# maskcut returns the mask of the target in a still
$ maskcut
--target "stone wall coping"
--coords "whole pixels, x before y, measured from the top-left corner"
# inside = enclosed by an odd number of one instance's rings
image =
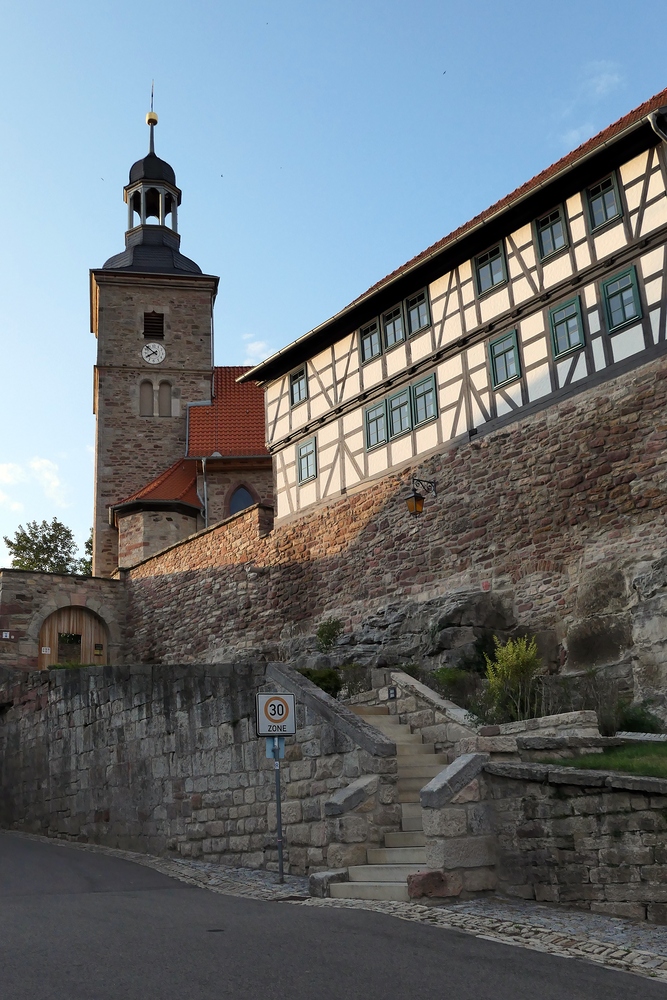
[[[538,734],[517,735],[516,744],[518,749],[539,750],[557,750],[589,747],[594,748],[605,748],[625,745],[632,741],[616,737],[588,736],[542,736]]]
[[[620,731],[616,733],[615,738],[624,742],[667,742],[667,734],[663,733],[636,733],[624,731]]]
[[[267,680],[272,680],[281,685],[290,693],[294,694],[300,702],[304,704],[328,722],[335,728],[373,756],[387,757],[396,756],[396,744],[385,736],[376,728],[354,713],[346,706],[336,700],[296,670],[284,662],[272,662],[267,664],[266,673]]]
[[[420,800],[422,808],[438,809],[445,805],[480,773],[489,759],[489,755],[484,753],[471,753],[459,756],[423,787],[420,792]]]
[[[391,670],[391,678],[397,685],[409,689],[446,716],[450,720],[469,729],[473,736],[476,731],[476,727],[470,723],[470,713],[450,701],[443,698],[423,683],[404,672]]]
[[[667,779],[625,774],[619,772],[590,770],[555,766],[540,763],[488,762],[482,766],[485,773],[517,780],[522,780],[561,785],[565,784],[612,789],[637,791],[663,795],[667,795]]]
[[[348,785],[337,790],[324,804],[324,811],[326,816],[339,816],[354,809],[377,791],[379,783],[377,776],[371,775],[364,775],[352,781]]]
[[[593,711],[575,711],[564,713],[502,724],[498,726],[499,734],[506,735],[522,733],[545,728],[551,728],[559,726],[578,726],[582,728],[598,727],[598,721],[597,714]]]

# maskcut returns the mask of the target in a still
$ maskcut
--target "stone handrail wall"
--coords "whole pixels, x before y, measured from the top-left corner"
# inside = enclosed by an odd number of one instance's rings
[[[210,665],[109,667],[37,672],[0,671],[0,826],[157,854],[172,853],[235,865],[276,868],[274,762],[266,758],[264,740],[255,737],[254,702],[256,691],[277,686],[276,674],[268,678],[265,663],[243,663]],[[280,664],[282,681],[299,687],[296,737],[287,738],[281,773],[286,870],[299,875],[365,860],[367,846],[382,844],[385,832],[401,828],[397,793],[395,747],[378,733],[376,747],[370,745],[362,720],[308,691],[309,681],[291,678],[289,667]],[[359,778],[367,778],[364,797],[336,815],[324,806]]]
[[[492,889],[517,897],[574,905],[596,912],[667,923],[667,780],[602,771],[588,771],[548,764],[490,761],[484,753],[461,756],[422,790],[421,799],[428,865],[432,870],[409,878],[411,896],[463,897]]]

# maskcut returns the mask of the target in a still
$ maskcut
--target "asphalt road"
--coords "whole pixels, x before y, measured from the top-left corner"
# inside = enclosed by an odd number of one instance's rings
[[[666,1000],[666,986],[624,973],[610,971],[579,961],[555,957],[361,910],[316,908],[231,897],[187,885],[134,863],[65,846],[34,842],[10,833],[0,833],[0,997],[4,1000],[339,1000],[568,1000]]]

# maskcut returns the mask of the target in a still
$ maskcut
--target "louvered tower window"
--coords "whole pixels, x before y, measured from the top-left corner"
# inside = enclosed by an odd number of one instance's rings
[[[164,338],[164,315],[153,311],[148,313],[144,313],[144,335],[146,338],[157,339]]]

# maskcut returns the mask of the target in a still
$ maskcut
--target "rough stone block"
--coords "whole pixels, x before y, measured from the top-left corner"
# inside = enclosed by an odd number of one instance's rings
[[[494,837],[488,836],[466,837],[434,841],[427,844],[426,854],[428,867],[449,870],[482,867],[494,867],[496,860],[496,842]]]
[[[494,869],[481,867],[463,871],[463,889],[467,892],[481,892],[492,891],[496,889],[498,882],[498,878]]]
[[[447,838],[464,836],[467,832],[467,820],[465,807],[456,808],[428,809],[422,809],[422,825],[425,836],[435,838],[442,837]]]
[[[328,871],[318,872],[310,875],[309,880],[309,889],[310,895],[319,898],[326,898],[329,894],[329,886],[333,883],[338,883],[348,881],[348,873],[347,869],[337,869]]]
[[[423,809],[438,809],[450,802],[453,796],[476,778],[488,760],[488,754],[470,754],[459,757],[445,768],[422,788],[420,794],[420,799]]]
[[[354,809],[378,791],[379,779],[373,775],[364,775],[351,782],[347,785],[337,790],[324,804],[324,813],[328,816],[334,816],[341,815]]]
[[[408,893],[411,899],[425,898],[440,898],[455,897],[461,894],[463,886],[463,879],[461,873],[457,872],[427,871],[409,875],[407,876]]]
[[[326,850],[326,864],[332,868],[348,868],[349,866],[362,865],[366,863],[366,846],[360,843],[356,844],[352,844],[330,843]]]

